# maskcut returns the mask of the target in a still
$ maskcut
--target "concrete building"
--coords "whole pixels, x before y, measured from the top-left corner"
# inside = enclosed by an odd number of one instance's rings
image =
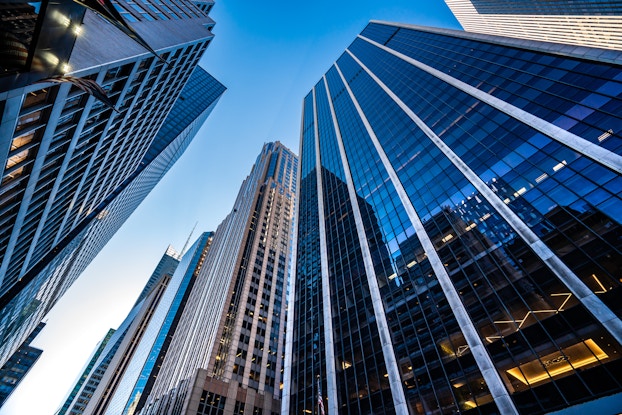
[[[199,276],[147,402],[140,414],[277,414],[280,408],[284,338],[286,288],[292,239],[296,184],[297,157],[279,142],[265,144],[249,175],[242,185],[232,211],[216,230],[212,247],[206,258],[204,267]]]

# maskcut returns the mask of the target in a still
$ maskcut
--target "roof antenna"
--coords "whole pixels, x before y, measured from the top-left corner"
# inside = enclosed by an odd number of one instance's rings
[[[180,254],[180,258],[183,257],[184,253],[185,253],[188,246],[191,238],[195,230],[197,225],[198,225],[198,221],[196,221],[194,226],[190,233],[184,246]]]

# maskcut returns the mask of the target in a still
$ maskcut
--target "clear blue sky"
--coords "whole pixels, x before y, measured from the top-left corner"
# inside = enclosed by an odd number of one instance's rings
[[[459,29],[459,25],[442,0],[320,0],[312,2],[219,0],[210,15],[216,20],[215,36],[202,61],[203,66],[229,88],[185,154],[115,236],[50,314],[47,326],[33,344],[45,350],[43,355],[22,384],[0,411],[0,415],[51,415],[61,404],[96,344],[112,326],[116,328],[123,319],[169,244],[181,249],[195,222],[199,222],[194,238],[202,231],[214,229],[230,210],[240,184],[249,171],[264,142],[279,140],[298,153],[302,99],[349,44],[371,19]]]

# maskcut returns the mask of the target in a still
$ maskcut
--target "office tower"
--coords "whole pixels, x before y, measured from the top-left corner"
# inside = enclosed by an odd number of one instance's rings
[[[140,329],[136,330],[129,329],[131,334],[126,334],[122,345],[117,349],[96,389],[90,398],[82,413],[87,414],[108,414],[135,413],[144,402],[140,400],[143,394],[148,394],[159,371],[160,366],[167,352],[171,339],[175,332],[180,318],[212,242],[214,232],[204,232],[183,257],[173,275],[167,277],[166,288],[161,294],[157,304],[144,309],[150,319],[138,322],[134,317],[134,324]]]
[[[622,54],[557,45],[455,31],[371,21],[304,99],[295,273],[291,281],[282,414],[322,413],[320,401],[328,414],[446,414],[538,414],[571,408],[586,413],[616,413],[622,399],[621,247],[622,187],[621,126]]]
[[[90,362],[67,398],[59,415],[68,414],[77,415],[90,412],[88,408],[110,398],[119,384],[124,371],[132,360],[144,353],[143,344],[153,340],[153,327],[159,327],[178,290],[185,291],[183,279],[188,267],[188,258],[184,261],[176,250],[169,246],[124,321],[110,337],[101,351],[91,358]],[[184,258],[200,257],[202,251],[197,252],[197,243]],[[209,244],[209,238],[204,236],[201,248],[206,248]]]
[[[79,27],[72,33],[79,33],[66,64],[66,73],[81,82],[95,82],[102,87],[110,102],[99,100],[71,82],[39,82],[0,92],[2,115],[0,122],[0,160],[3,170],[0,188],[0,340],[0,364],[9,356],[58,299],[182,153],[223,92],[225,87],[196,65],[213,36],[210,30],[215,22],[191,2],[183,0],[173,4],[116,2],[116,6],[129,24],[159,54],[159,58],[88,9],[81,21],[69,22],[69,27]]]
[[[109,329],[109,330],[102,340],[100,341],[90,357],[82,372],[78,378],[73,388],[69,393],[63,405],[54,415],[64,415],[68,413],[71,405],[78,394],[81,391],[82,387],[89,377],[95,365],[108,343],[116,331],[115,329]]]
[[[11,394],[23,379],[39,358],[43,351],[30,345],[45,325],[42,321],[0,369],[0,407],[3,405]]]
[[[215,232],[214,240],[190,297],[150,395],[140,414],[262,414],[278,413],[280,406],[280,388],[284,337],[286,286],[293,228],[293,216],[297,163],[297,156],[278,142],[265,144],[250,173],[242,185],[232,210]]]
[[[472,32],[583,46],[619,50],[622,46],[622,1],[566,0],[550,0],[544,1],[528,0],[444,0],[465,30]]]
[[[109,367],[111,362],[125,338],[133,338],[134,343],[142,336],[142,332],[136,333],[136,329],[131,329],[130,325],[134,324],[142,315],[144,320],[138,327],[142,327],[149,322],[154,309],[159,306],[162,292],[166,287],[174,274],[180,262],[181,255],[173,247],[169,245],[126,318],[118,329],[110,329],[107,334],[97,347],[57,415],[62,415],[70,413],[75,415],[82,414]],[[152,296],[152,301],[146,301],[148,296]],[[159,294],[154,297],[151,293],[155,291]],[[160,286],[158,290],[153,289],[158,285]],[[125,346],[120,353],[126,350]]]

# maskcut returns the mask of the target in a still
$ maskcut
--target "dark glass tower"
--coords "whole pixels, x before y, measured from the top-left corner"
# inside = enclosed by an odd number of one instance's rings
[[[622,53],[383,22],[371,22],[304,99],[295,276],[291,283],[282,414],[321,413],[319,400],[329,414],[537,414],[566,409],[612,414],[622,406],[622,279],[622,155]]]
[[[181,0],[169,6],[156,2],[129,3],[122,0],[114,3],[130,25],[163,59],[158,58],[90,10],[75,15],[66,13],[55,18],[65,21],[74,38],[66,45],[69,51],[46,50],[57,59],[66,56],[62,73],[85,82],[96,82],[104,89],[114,108],[69,82],[23,82],[29,74],[0,73],[0,80],[16,75],[20,83],[0,82],[0,363],[5,361],[69,287],[93,258],[183,152],[224,91],[221,84],[196,65],[212,38],[213,20],[191,1]],[[204,6],[214,2],[200,2]],[[205,99],[194,99],[196,94]]]

